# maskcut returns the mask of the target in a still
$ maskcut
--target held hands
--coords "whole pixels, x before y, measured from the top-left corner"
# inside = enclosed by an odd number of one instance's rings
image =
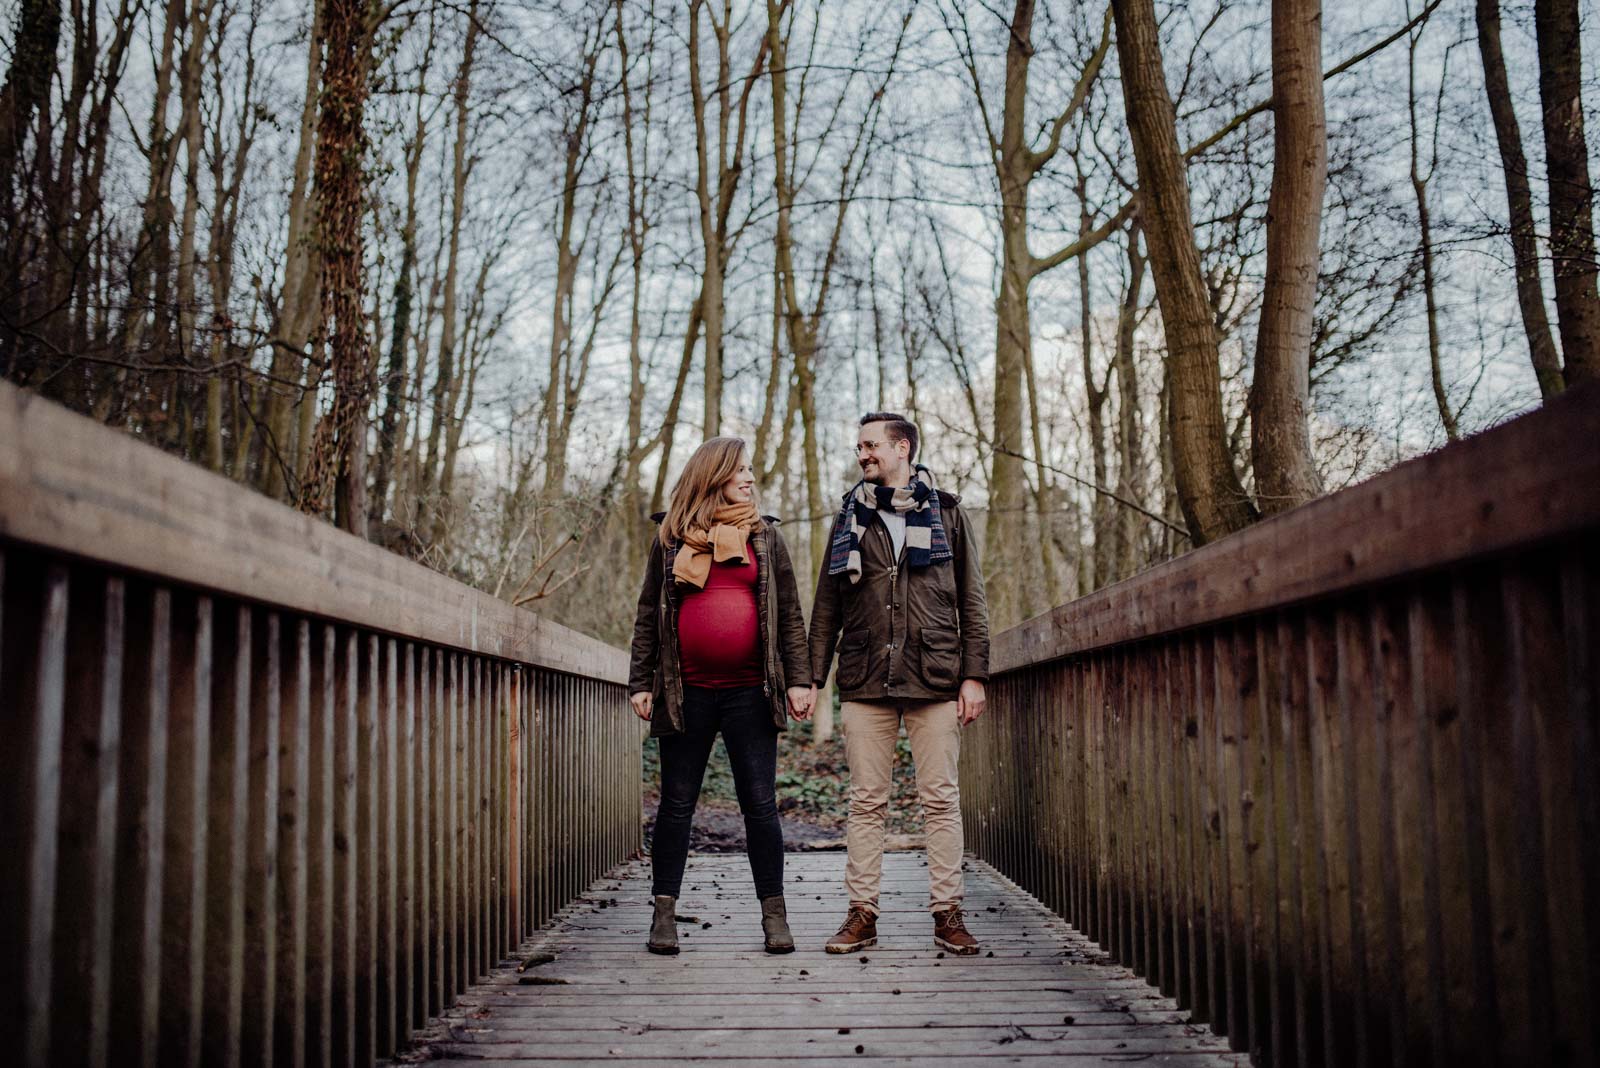
[[[630,695],[629,700],[634,712],[641,720],[650,721],[652,714],[653,695],[649,692],[638,692]]]
[[[816,687],[813,685],[808,687],[792,686],[787,689],[790,716],[799,722],[809,720],[814,710],[817,694]]]
[[[986,692],[984,682],[974,679],[966,679],[961,684],[958,695],[958,714],[960,725],[965,726],[976,720],[986,708]]]

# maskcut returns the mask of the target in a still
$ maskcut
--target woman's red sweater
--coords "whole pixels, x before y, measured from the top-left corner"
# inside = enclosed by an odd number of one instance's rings
[[[759,573],[753,547],[746,545],[744,562],[713,563],[705,587],[685,595],[678,613],[678,633],[682,680],[685,685],[708,688],[731,688],[761,685],[764,681],[760,643],[758,607],[756,598]]]

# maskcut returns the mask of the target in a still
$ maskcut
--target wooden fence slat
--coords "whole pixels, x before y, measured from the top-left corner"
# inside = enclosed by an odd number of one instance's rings
[[[171,594],[165,589],[135,585],[130,599],[124,717],[118,777],[116,879],[112,940],[112,969],[117,978],[111,1005],[111,1044],[125,1063],[153,1068],[158,1057],[165,827],[171,682]]]
[[[174,660],[172,705],[169,720],[171,765],[168,780],[163,916],[161,1052],[158,1059],[164,1065],[185,1065],[195,1068],[200,1064],[204,993],[207,812],[205,797],[209,779],[211,724],[213,603],[209,597],[183,598],[174,619]]]
[[[208,830],[205,858],[207,868],[203,912],[205,930],[202,1061],[230,1068],[239,1065],[243,1001],[244,915],[246,881],[251,691],[251,620],[249,607],[241,606],[212,620],[218,655],[214,659],[209,783],[199,801],[205,811]]]
[[[1572,796],[1578,891],[1582,896],[1581,914],[1585,937],[1580,940],[1585,978],[1578,988],[1580,992],[1600,986],[1600,919],[1595,918],[1600,909],[1600,785],[1589,771],[1597,765],[1597,695],[1600,689],[1600,629],[1594,626],[1595,605],[1600,604],[1600,582],[1588,553],[1573,542],[1560,554],[1560,591],[1562,644],[1565,655],[1564,698],[1570,733],[1568,755]],[[1600,1013],[1587,1013],[1587,1049],[1600,1052]]]
[[[1245,961],[1252,940],[1248,926],[1247,869],[1240,815],[1242,793],[1241,683],[1234,628],[1226,627],[1214,631],[1210,651],[1212,661],[1216,750],[1218,834],[1220,940],[1218,948],[1222,958],[1227,1035],[1234,1050],[1251,1050],[1254,1036],[1248,1016],[1249,983]]]
[[[1473,944],[1471,973],[1475,981],[1469,1012],[1482,1015],[1479,1039],[1490,1063],[1499,1063],[1507,1050],[1514,1050],[1519,1037],[1512,1014],[1520,999],[1502,965],[1503,950],[1498,935],[1510,893],[1494,867],[1515,854],[1515,836],[1505,820],[1496,818],[1497,806],[1505,802],[1505,770],[1501,766],[1508,746],[1492,735],[1501,728],[1499,710],[1504,707],[1503,693],[1495,692],[1501,678],[1497,647],[1485,629],[1497,623],[1498,605],[1474,594],[1459,573],[1452,588],[1453,650],[1458,678],[1456,695],[1462,721],[1460,737],[1467,889],[1471,900],[1470,938]]]
[[[379,831],[377,838],[379,894],[377,946],[378,958],[375,970],[375,984],[377,1004],[375,1054],[385,1057],[396,1050],[400,1008],[403,996],[400,992],[398,899],[400,870],[405,862],[405,852],[398,835],[400,821],[397,809],[400,786],[397,748],[410,742],[405,732],[400,681],[399,644],[392,638],[383,640],[379,651],[382,677],[381,711],[375,732],[378,751],[377,800]]]
[[[423,720],[426,691],[425,665],[419,662],[415,643],[405,642],[402,682],[403,714],[399,752],[399,804],[401,873],[399,885],[400,961],[401,974],[397,1044],[403,1042],[406,1035],[426,1023],[424,941],[419,935],[419,919],[425,912],[422,901],[426,881],[422,843],[423,802],[427,796],[420,779],[426,764],[426,744]]]
[[[281,792],[280,757],[282,722],[282,684],[286,674],[282,654],[282,620],[276,612],[268,612],[255,632],[251,666],[246,812],[246,889],[243,918],[243,1004],[241,1008],[241,1050],[244,1064],[265,1066],[276,1064],[274,1020],[278,979],[278,926],[279,832]]]
[[[20,803],[14,810],[21,821],[21,860],[20,931],[17,961],[22,982],[19,999],[23,1064],[42,1067],[50,1061],[51,1018],[50,1011],[60,810],[69,588],[67,569],[52,566],[45,578],[39,627],[28,673],[23,676],[15,743],[20,766],[15,769],[21,789]]]
[[[63,663],[81,665],[66,675],[60,781],[55,933],[51,965],[53,985],[49,1008],[52,1024],[50,1055],[52,1062],[103,1065],[107,1058],[117,787],[121,721],[122,641],[124,588],[122,580],[94,574],[70,587]]]
[[[1571,797],[1552,798],[1550,788],[1566,777],[1560,772],[1569,752],[1559,695],[1565,671],[1554,611],[1559,602],[1550,573],[1531,562],[1501,569],[1501,596],[1505,612],[1514,789],[1517,803],[1513,815],[1517,825],[1520,920],[1528,998],[1527,1031],[1532,1042],[1523,1050],[1550,1063],[1570,1063],[1583,1052],[1582,1019],[1589,1014],[1588,1002],[1573,985],[1584,981],[1583,969],[1570,950],[1584,943],[1584,916],[1568,914],[1583,903],[1571,883],[1572,866],[1553,860],[1552,851],[1564,860],[1577,828],[1566,821],[1575,812]],[[1557,989],[1582,1000],[1584,1007],[1557,1001]],[[1564,925],[1566,938],[1552,938],[1551,918]]]
[[[1313,1007],[1320,1005],[1320,928],[1306,918],[1315,885],[1316,867],[1312,860],[1317,844],[1310,804],[1312,772],[1307,725],[1302,711],[1307,708],[1306,662],[1297,654],[1302,645],[1296,636],[1298,621],[1285,612],[1276,618],[1272,639],[1276,702],[1272,711],[1281,741],[1281,803],[1275,807],[1281,818],[1279,866],[1281,883],[1283,950],[1279,963],[1292,975],[1292,988],[1281,996],[1293,1019],[1292,1063],[1287,1056],[1290,1044],[1286,1026],[1279,1047],[1287,1064],[1315,1064],[1322,1040]]]
[[[308,942],[311,924],[310,893],[313,864],[311,827],[314,795],[312,710],[317,678],[313,662],[312,623],[298,618],[293,624],[293,641],[282,691],[289,699],[281,704],[278,739],[280,786],[276,800],[279,815],[268,826],[268,833],[276,835],[278,860],[277,901],[277,982],[274,1013],[273,1061],[296,1068],[306,1064],[311,1022],[315,1019],[308,1005],[310,969]]]
[[[1255,932],[1253,970],[1256,986],[1253,1006],[1258,1018],[1256,1034],[1260,1057],[1272,1063],[1285,1063],[1283,1035],[1284,1002],[1283,973],[1280,961],[1283,911],[1285,900],[1278,862],[1282,841],[1282,761],[1274,757],[1283,751],[1277,700],[1279,677],[1271,654],[1277,620],[1270,618],[1254,620],[1247,633],[1254,659],[1254,703],[1250,713],[1251,744],[1246,761],[1249,784],[1248,832],[1252,851],[1252,925]]]

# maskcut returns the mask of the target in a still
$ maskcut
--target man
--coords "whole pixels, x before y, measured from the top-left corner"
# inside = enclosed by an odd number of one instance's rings
[[[856,454],[863,478],[845,497],[831,533],[829,559],[819,576],[809,636],[814,682],[825,683],[837,645],[844,734],[851,780],[847,835],[846,887],[850,906],[844,926],[826,943],[827,952],[848,953],[875,945],[885,826],[896,740],[903,720],[909,737],[925,824],[935,945],[954,954],[971,955],[980,948],[961,917],[963,836],[958,781],[960,729],[984,712],[989,649],[986,601],[979,559],[957,496],[933,489],[923,467],[913,466],[918,446],[918,428],[897,412],[873,412],[861,418]]]

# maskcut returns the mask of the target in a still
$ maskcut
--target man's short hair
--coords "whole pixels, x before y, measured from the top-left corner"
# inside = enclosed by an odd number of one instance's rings
[[[909,443],[908,463],[915,461],[919,443],[919,431],[915,424],[900,413],[890,412],[869,412],[860,419],[860,427],[879,422],[885,423],[888,435],[895,441],[904,440]]]

